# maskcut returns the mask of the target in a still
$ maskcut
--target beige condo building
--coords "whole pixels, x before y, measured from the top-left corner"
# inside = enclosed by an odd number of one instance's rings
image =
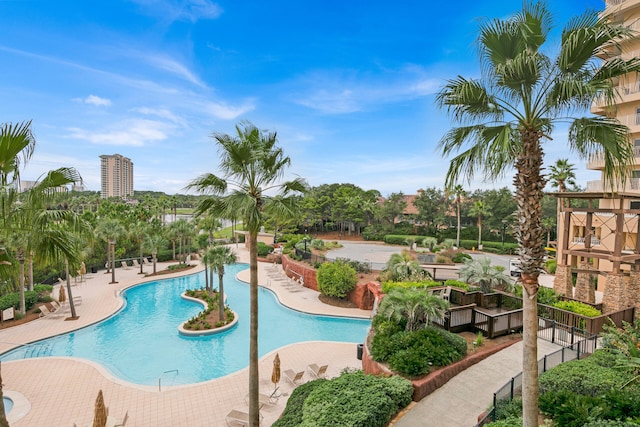
[[[635,160],[626,182],[606,183],[602,174],[601,180],[587,182],[586,192],[571,194],[568,198],[584,198],[590,201],[589,209],[568,209],[558,216],[558,267],[554,288],[566,295],[572,292],[571,273],[578,273],[574,297],[584,301],[593,301],[594,287],[603,292],[604,312],[610,312],[636,306],[636,313],[640,311],[640,226],[640,76],[634,73],[614,81],[618,92],[613,109],[600,99],[594,102],[591,109],[592,113],[616,118],[630,129],[630,140],[635,152]],[[640,0],[606,0],[604,14],[610,15],[613,20],[640,32]],[[627,41],[618,48],[613,48],[602,54],[601,59],[607,62],[616,58],[628,59],[640,56],[640,39]],[[600,154],[589,158],[587,169],[604,171],[604,157]]]
[[[133,163],[130,159],[119,154],[112,155],[101,155],[101,198],[118,197],[125,199],[134,196],[133,171]]]

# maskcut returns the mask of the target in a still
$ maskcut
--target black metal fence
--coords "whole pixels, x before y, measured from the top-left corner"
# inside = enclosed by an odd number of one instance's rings
[[[582,330],[545,319],[539,318],[539,324],[538,337],[546,340],[566,346],[555,352],[545,356],[538,361],[538,373],[541,374],[565,362],[583,358],[591,354],[595,351],[597,344],[597,335],[590,334],[586,331]],[[521,394],[522,388],[522,373],[519,373],[498,390],[494,394],[492,407],[478,422],[474,427],[480,427],[495,420],[495,408],[499,401],[506,400],[512,400]]]

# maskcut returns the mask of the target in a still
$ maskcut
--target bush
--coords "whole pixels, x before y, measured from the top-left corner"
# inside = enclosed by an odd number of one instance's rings
[[[550,259],[545,262],[544,267],[548,274],[555,274],[557,267],[557,260],[553,259]]]
[[[317,271],[318,288],[320,292],[326,295],[340,298],[344,298],[354,289],[357,282],[357,274],[353,267],[343,262],[335,262],[322,264]]]
[[[304,402],[300,427],[350,426],[384,427],[400,408],[410,404],[413,391],[412,383],[400,377],[383,378],[365,374],[360,371],[344,373],[339,377],[322,383],[313,389]]]
[[[303,405],[309,394],[327,380],[323,379],[318,379],[300,385],[294,389],[281,416],[271,427],[298,427],[302,421],[303,411]]]
[[[408,281],[400,282],[392,281],[382,282],[382,292],[386,294],[390,292],[391,290],[396,288],[411,289],[413,288],[418,289],[429,289],[427,288],[442,286],[442,282],[428,280],[430,281],[422,281],[418,282],[412,281]]]
[[[18,311],[20,307],[20,292],[13,292],[0,297],[0,311],[4,310],[11,307]],[[34,291],[24,291],[25,299],[25,307],[27,311],[31,309],[38,301],[38,292]]]
[[[386,333],[383,331],[377,332],[381,329],[380,324],[372,341],[371,354],[374,360],[382,362],[388,362],[389,366],[394,372],[411,377],[421,376],[429,372],[431,366],[445,366],[461,359],[466,355],[467,345],[464,339],[447,331],[434,327],[429,327],[416,331],[401,331],[390,334],[394,330],[390,326]]]
[[[511,418],[517,418],[521,416],[522,412],[522,397],[517,397],[511,400],[507,399],[498,400],[494,409],[495,413],[495,420],[501,420]]]
[[[444,285],[454,287],[465,290],[467,292],[471,289],[469,285],[465,282],[449,279],[444,282]]]
[[[615,368],[617,358],[615,354],[602,350],[596,350],[593,355],[585,359],[571,361],[557,366],[541,375],[539,381],[539,393],[567,391],[576,394],[595,396],[602,394],[613,388],[620,388],[633,377],[632,373],[627,373]]]
[[[519,416],[513,416],[515,417],[510,417],[505,419],[489,423],[490,424],[485,424],[485,426],[490,427],[516,427],[521,426],[523,425],[523,421],[521,417]]]
[[[394,245],[403,245],[407,246],[414,242],[419,242],[423,240],[426,236],[410,235],[398,235],[388,234],[390,235],[385,235],[383,239],[384,243]]]
[[[257,242],[257,255],[260,257],[265,257],[271,253],[273,252],[274,248],[262,242]]]
[[[52,285],[42,284],[38,284],[34,285],[34,290],[38,295],[40,299],[48,297],[50,297],[51,292],[53,291],[53,287]]]
[[[553,307],[561,309],[568,311],[588,317],[596,317],[602,315],[602,312],[589,305],[576,301],[559,301],[555,303],[554,302]]]

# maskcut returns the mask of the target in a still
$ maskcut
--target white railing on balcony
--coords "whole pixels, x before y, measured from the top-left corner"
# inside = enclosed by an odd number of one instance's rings
[[[587,181],[586,190],[588,192],[600,192],[609,191],[613,190],[608,185],[606,190],[602,180],[594,180],[592,181]],[[623,188],[619,188],[614,185],[613,191],[622,191],[626,190],[639,191],[640,189],[640,178],[632,178],[627,181],[627,185]]]
[[[622,4],[627,0],[605,0],[606,7],[618,6],[618,5]]]
[[[573,239],[573,244],[584,244],[586,239],[584,238],[586,237],[580,237],[574,236]],[[591,236],[591,246],[600,246],[601,242],[599,241],[601,240],[596,237]]]
[[[604,152],[599,152],[593,153],[593,154],[589,156],[588,163],[603,163],[604,161]],[[634,146],[634,156],[636,159],[640,159],[640,146]],[[600,190],[596,190],[594,191],[598,191]],[[592,181],[595,182],[597,181]]]
[[[621,124],[625,125],[630,128],[638,126],[640,126],[640,115],[634,114],[629,114],[631,115],[618,116],[617,118],[620,122]]]

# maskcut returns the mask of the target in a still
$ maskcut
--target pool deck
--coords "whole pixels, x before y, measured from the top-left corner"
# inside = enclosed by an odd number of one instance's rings
[[[13,427],[41,425],[83,427],[92,425],[94,403],[99,390],[103,391],[105,402],[110,414],[120,422],[128,412],[128,426],[225,426],[224,417],[233,409],[249,411],[244,399],[248,392],[248,368],[221,378],[193,385],[170,387],[141,386],[129,383],[114,377],[98,364],[81,359],[66,357],[50,357],[3,362],[2,366],[3,390],[19,392],[27,399],[31,407],[29,411],[14,407],[7,419]],[[92,324],[110,316],[121,308],[123,301],[118,295],[120,291],[136,284],[183,275],[179,273],[146,278],[138,274],[139,270],[132,267],[128,269],[116,269],[116,284],[109,284],[112,274],[105,274],[104,270],[92,275],[84,283],[72,287],[73,296],[82,296],[82,304],[76,307],[79,320],[65,321],[65,317],[47,317],[0,331],[0,353],[20,345],[70,331]],[[351,343],[308,342],[286,346],[261,358],[259,366],[261,392],[270,392],[274,387],[270,380],[273,360],[276,352],[280,355],[282,369],[304,370],[311,363],[328,364],[327,377],[335,377],[346,367],[361,368],[361,363],[356,357],[356,347]],[[275,292],[281,303],[297,310],[318,314],[369,317],[368,311],[327,306],[319,301],[317,292],[304,288],[297,289],[269,278],[274,269],[271,264],[259,263],[259,283]],[[262,408],[263,426],[269,426],[279,417],[293,388],[284,378],[279,384],[282,396],[275,405],[268,405]],[[240,262],[248,262],[248,252],[242,246],[235,248]],[[249,281],[248,269],[237,274],[240,280]],[[157,270],[164,270],[169,263],[158,263]],[[200,272],[203,268],[199,265],[188,273]],[[145,272],[152,272],[152,266],[146,265]],[[309,380],[311,375],[307,372],[304,379]],[[56,285],[53,295],[57,295],[58,289]]]

